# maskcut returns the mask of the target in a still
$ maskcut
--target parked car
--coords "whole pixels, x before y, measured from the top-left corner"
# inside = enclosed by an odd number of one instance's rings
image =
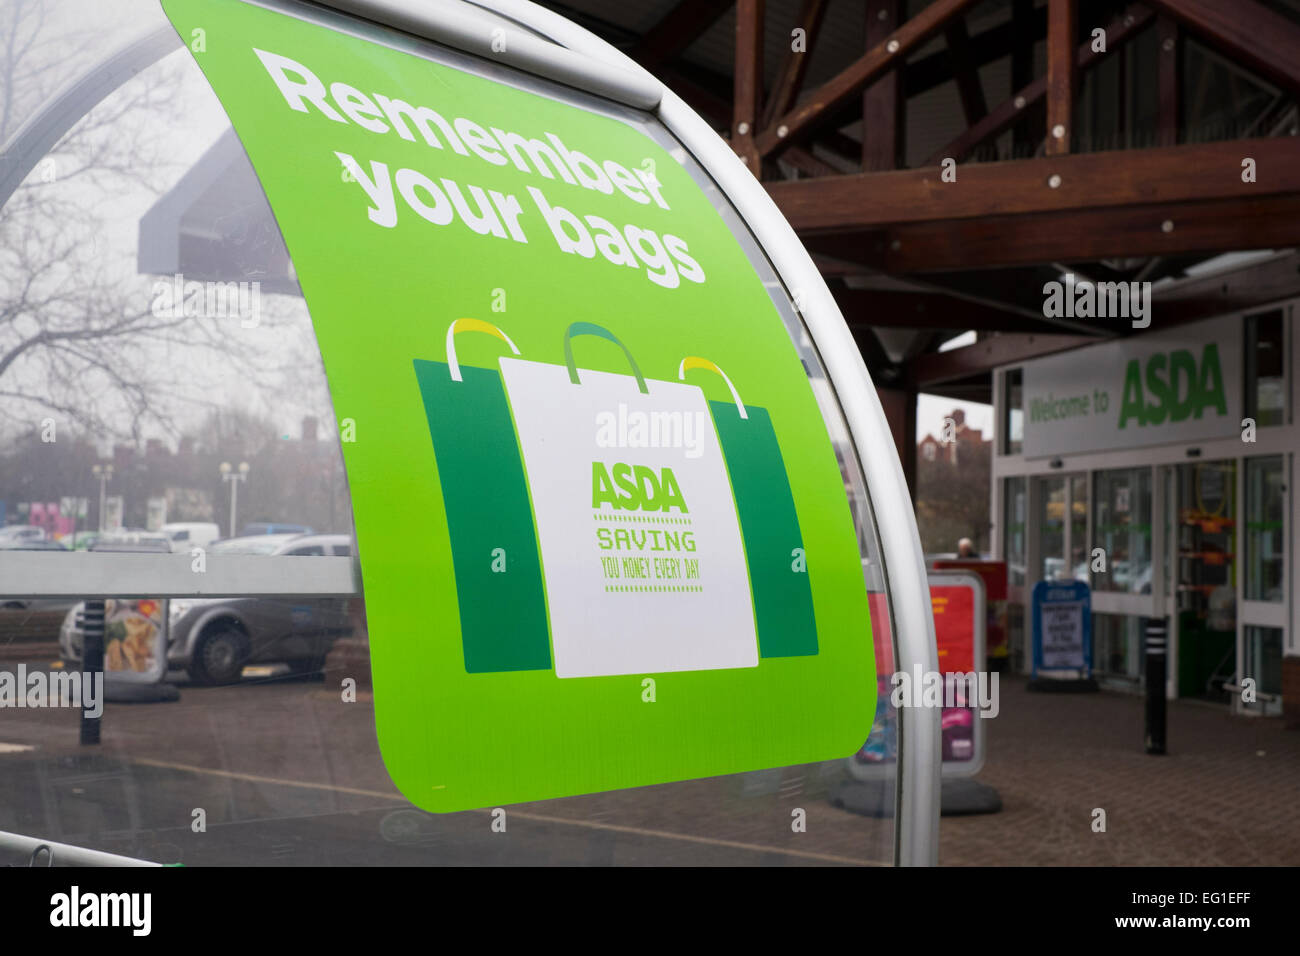
[[[48,536],[43,528],[33,525],[11,525],[0,528],[0,542],[27,540],[46,540]]]
[[[58,541],[50,538],[11,538],[7,539],[0,539],[0,550],[55,551],[67,551],[67,547]]]
[[[175,551],[184,551],[191,547],[205,547],[221,537],[218,525],[210,522],[175,522],[162,525],[160,531],[170,539]]]
[[[209,547],[209,552],[214,554],[225,553],[257,554],[268,555],[275,554],[279,548],[302,535],[297,533],[280,533],[276,534],[259,534],[221,539],[212,543]]]
[[[241,529],[239,537],[243,537],[267,534],[313,534],[313,528],[304,525],[285,523],[268,523],[261,522],[247,524]]]
[[[296,673],[310,673],[321,669],[326,654],[337,638],[352,633],[346,598],[285,599],[262,597],[171,599],[167,602],[169,667],[185,670],[196,683],[215,685],[236,681],[247,664],[284,662]],[[352,555],[352,542],[349,535],[306,535],[284,534],[233,538],[211,543],[208,554],[235,553],[275,556]],[[83,607],[79,604],[69,612],[60,635],[61,652],[68,661],[80,661],[83,631]]]
[[[171,542],[168,537],[160,532],[152,532],[129,529],[103,533],[88,547],[89,551],[102,552],[106,551],[119,552],[172,552]]]

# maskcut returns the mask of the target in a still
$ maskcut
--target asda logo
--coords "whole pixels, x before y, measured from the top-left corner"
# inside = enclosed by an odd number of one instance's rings
[[[684,514],[688,511],[679,486],[671,468],[665,467],[658,473],[646,466],[615,463],[610,470],[599,460],[592,464],[592,508],[608,505],[617,510],[654,512],[676,510]]]
[[[1142,426],[1181,422],[1191,418],[1201,419],[1207,408],[1221,416],[1227,414],[1227,405],[1217,344],[1210,343],[1204,346],[1198,362],[1193,352],[1185,349],[1151,355],[1144,360],[1132,359],[1127,363],[1118,427],[1124,430],[1131,420]]]

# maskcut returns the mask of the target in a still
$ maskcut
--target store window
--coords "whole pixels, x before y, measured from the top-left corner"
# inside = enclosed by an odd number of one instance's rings
[[[1150,468],[1135,468],[1099,471],[1095,478],[1093,547],[1104,549],[1107,571],[1092,573],[1093,590],[1139,594],[1150,594],[1152,586],[1152,476]]]
[[[1087,544],[1087,525],[1088,511],[1086,474],[1070,476],[1070,545],[1069,567],[1074,578],[1087,583],[1089,579],[1089,554]]]
[[[1018,602],[1023,599],[1023,591],[1026,582],[1027,550],[1026,530],[1027,500],[1027,479],[1021,476],[1004,479],[1003,486],[1002,524],[1003,559],[1006,563],[1010,593],[1006,611],[1007,643],[1011,666],[1018,672],[1024,670],[1026,645],[1024,604]]]
[[[1065,538],[1066,522],[1066,479],[1062,476],[1034,477],[1036,500],[1037,543],[1039,563],[1034,580],[1060,580],[1070,577],[1066,568]]]
[[[1282,455],[1250,459],[1246,461],[1246,551],[1247,557],[1246,600],[1280,602],[1285,599],[1285,463]]]
[[[1247,626],[1244,630],[1244,654],[1242,678],[1254,678],[1258,692],[1262,695],[1280,695],[1282,690],[1281,662],[1282,658],[1282,632],[1281,628]]]
[[[1245,319],[1245,365],[1246,413],[1260,428],[1285,424],[1288,404],[1286,368],[1285,329],[1282,309],[1274,309],[1267,312],[1249,316]]]
[[[1005,436],[1002,450],[1004,454],[1011,455],[1022,454],[1024,428],[1023,407],[1023,371],[1018,368],[1009,370],[1004,375],[1004,405],[1002,434]]]
[[[1099,678],[1130,683],[1140,680],[1143,675],[1143,659],[1142,646],[1143,634],[1141,618],[1130,615],[1104,614],[1094,612],[1091,616],[1094,642],[1093,661],[1094,671]]]
[[[1178,619],[1177,679],[1179,696],[1223,702],[1221,687],[1234,674],[1237,639],[1237,555],[1239,547],[1236,519],[1236,461],[1228,460],[1182,464],[1177,467],[1174,490],[1177,508],[1175,595]]]
[[[1027,479],[1023,476],[1004,479],[1004,511],[1003,520],[1004,554],[1007,564],[1008,582],[1011,587],[1024,587],[1026,579],[1027,550],[1026,543]]]

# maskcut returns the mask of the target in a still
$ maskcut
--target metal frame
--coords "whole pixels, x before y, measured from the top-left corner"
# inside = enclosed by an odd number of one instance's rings
[[[151,29],[134,37],[67,84],[16,130],[7,142],[0,144],[0,206],[4,205],[14,191],[35,166],[88,111],[137,74],[182,45],[173,27]]]
[[[524,0],[468,0],[462,4],[440,3],[418,11],[402,0],[323,0],[321,5],[454,47],[649,112],[699,160],[756,238],[782,282],[802,304],[801,315],[823,361],[863,469],[873,510],[887,580],[899,668],[936,671],[937,655],[924,558],[912,509],[895,505],[911,498],[881,404],[853,336],[814,262],[763,187],[728,146],[686,103],[628,57],[576,24]],[[121,596],[121,586],[110,583],[109,570],[119,575],[132,557],[131,589],[150,596],[209,596],[219,594],[354,594],[354,581],[314,560],[300,577],[292,562],[266,563],[266,558],[230,556],[201,575],[190,572],[187,555],[45,555],[19,552],[0,556],[0,580],[5,590],[65,594],[73,589],[62,584],[84,574],[74,589]],[[900,715],[899,770],[895,859],[901,865],[937,864],[940,760],[940,713],[923,708],[908,708]],[[497,35],[503,18],[525,28],[522,32]],[[493,39],[503,36],[505,50],[493,50]],[[102,64],[87,75],[93,81]]]
[[[81,866],[144,867],[158,867],[162,864],[24,835],[0,831],[0,851],[11,851],[29,855],[31,866],[52,866],[56,865]],[[44,851],[49,855],[44,858],[48,862],[41,862],[40,851]]]

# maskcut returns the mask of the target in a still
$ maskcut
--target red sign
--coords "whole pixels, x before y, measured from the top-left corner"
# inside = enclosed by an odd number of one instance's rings
[[[932,586],[930,590],[935,627],[939,669],[941,673],[968,673],[975,670],[975,643],[974,594],[970,586]]]

